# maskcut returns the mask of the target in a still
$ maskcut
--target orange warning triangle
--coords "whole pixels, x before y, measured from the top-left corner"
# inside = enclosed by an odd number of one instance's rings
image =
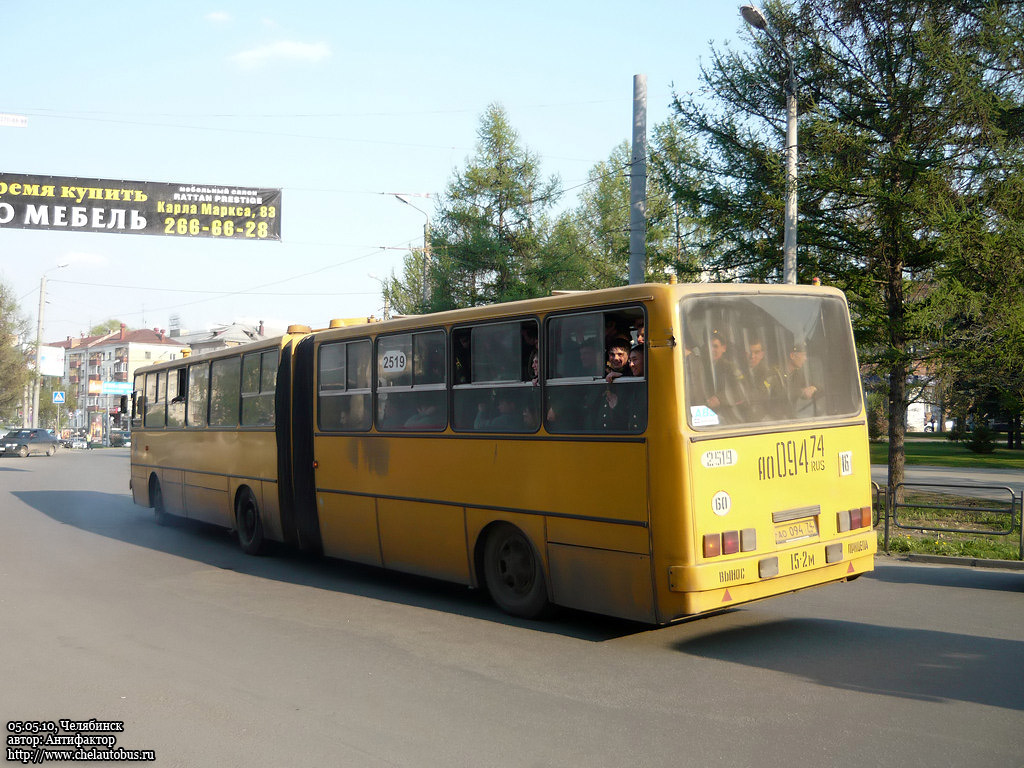
[[[852,561],[849,565],[848,569],[848,573],[853,573],[855,569],[852,563]]]
[[[728,602],[732,600],[731,596],[727,588],[724,593],[722,602]]]

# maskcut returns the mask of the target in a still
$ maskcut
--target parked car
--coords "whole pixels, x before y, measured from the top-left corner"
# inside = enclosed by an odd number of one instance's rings
[[[42,429],[22,429],[9,432],[2,440],[0,447],[0,455],[26,457],[33,453],[53,456],[61,442],[49,431]]]

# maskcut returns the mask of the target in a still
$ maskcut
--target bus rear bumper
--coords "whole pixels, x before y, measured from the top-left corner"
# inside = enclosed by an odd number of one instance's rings
[[[726,608],[739,604],[826,583],[852,578],[873,569],[877,542],[875,531],[869,530],[852,536],[780,550],[770,554],[691,566],[671,566],[668,577],[670,591],[683,593],[683,615],[690,615]]]

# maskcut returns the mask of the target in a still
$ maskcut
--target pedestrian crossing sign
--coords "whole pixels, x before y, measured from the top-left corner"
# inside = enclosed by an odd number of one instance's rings
[[[52,394],[52,400],[54,404],[65,404],[65,391],[54,391]]]

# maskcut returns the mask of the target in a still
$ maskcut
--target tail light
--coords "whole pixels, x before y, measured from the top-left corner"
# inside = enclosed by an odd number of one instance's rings
[[[862,528],[869,528],[873,526],[872,510],[870,506],[855,509],[842,511],[837,514],[837,530],[840,532],[845,532]]]
[[[720,555],[726,555],[752,551],[756,550],[756,529],[751,528],[740,531],[736,530],[703,535],[703,554],[705,558],[716,557]]]

